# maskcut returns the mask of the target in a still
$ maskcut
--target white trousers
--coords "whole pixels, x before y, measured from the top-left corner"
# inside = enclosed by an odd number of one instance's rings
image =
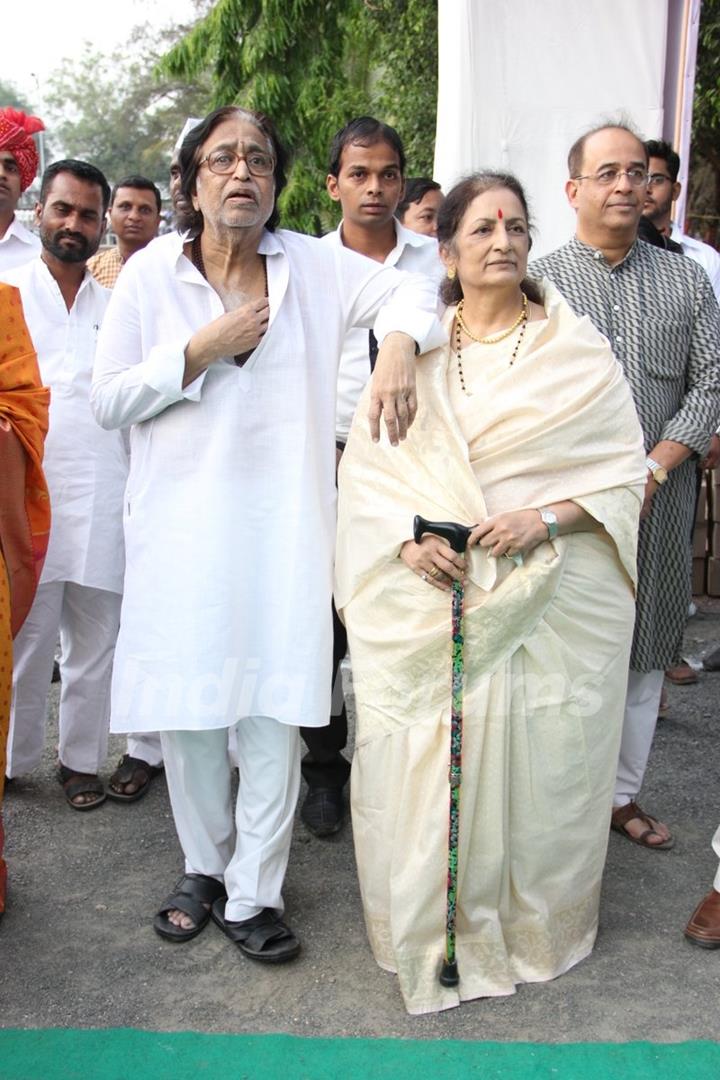
[[[120,616],[121,595],[68,582],[49,582],[39,585],[30,613],[14,642],[14,677],[6,772],[9,777],[26,774],[39,765],[43,753],[48,692],[51,681],[56,641],[59,633],[61,645],[61,684],[59,718],[59,760],[66,766],[78,772],[96,774],[106,758],[109,724],[112,663]]]
[[[714,835],[712,842],[713,850],[720,861],[720,825]],[[720,865],[719,863],[714,881],[713,886],[716,891],[720,892]]]
[[[624,806],[637,797],[641,789],[655,731],[663,684],[664,673],[661,669],[643,673],[630,670],[629,677],[614,800],[614,807]]]
[[[127,738],[127,752],[130,756],[141,760],[152,766],[156,767],[162,764],[163,759],[160,733],[155,732],[129,734]]]
[[[287,866],[300,781],[300,730],[267,717],[245,717],[235,726],[240,784],[234,814],[232,803],[232,768],[228,753],[228,728],[205,731],[162,731],[161,737],[167,782],[177,833],[185,858],[185,873],[198,873],[224,880],[228,898],[225,917],[233,922],[249,918],[267,907],[283,912],[282,887]]]

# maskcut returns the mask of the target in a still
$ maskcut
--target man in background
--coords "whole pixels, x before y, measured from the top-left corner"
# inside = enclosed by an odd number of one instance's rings
[[[691,589],[689,535],[695,506],[695,461],[706,456],[720,414],[720,313],[707,276],[694,262],[636,239],[648,187],[648,157],[644,143],[629,127],[616,123],[591,130],[577,140],[569,152],[566,194],[577,218],[576,236],[561,248],[531,264],[530,274],[550,278],[578,315],[587,315],[608,339],[630,385],[645,440],[648,473],[639,534],[636,620],[611,828],[637,844],[658,851],[673,846],[669,828],[643,810],[637,803],[654,735],[665,670],[675,662],[681,646]]]
[[[414,273],[423,273],[439,283],[444,271],[437,252],[437,241],[406,228],[394,217],[405,185],[405,152],[400,138],[395,129],[371,117],[358,117],[346,125],[333,139],[326,185],[331,199],[341,205],[343,217],[338,229],[323,238],[324,244],[344,246],[379,263]],[[301,807],[301,818],[308,829],[319,838],[331,835],[341,828],[347,811],[344,789],[350,774],[350,764],[342,752],[347,744],[347,718],[339,667],[347,651],[347,634],[333,607],[333,692],[332,713],[327,726],[300,729],[308,751],[302,762],[302,774],[309,789]],[[336,424],[337,458],[339,462],[361,394],[372,373],[377,355],[377,344],[372,331],[355,328],[346,335],[339,367]]]
[[[13,697],[6,769],[9,777],[25,774],[40,764],[55,644],[60,634],[59,776],[69,806],[82,811],[98,807],[107,797],[97,773],[106,756],[112,663],[118,627],[124,571],[122,510],[129,463],[121,431],[106,432],[97,425],[90,410],[89,393],[97,336],[110,294],[87,272],[87,260],[96,252],[103,234],[110,189],[101,171],[83,161],[65,160],[50,165],[43,177],[36,216],[42,247],[40,256],[2,276],[20,290],[25,317],[37,354],[42,380],[51,390],[50,423],[44,461],[53,514],[47,556],[32,608],[15,642]]]
[[[708,275],[716,298],[720,301],[720,254],[711,246],[683,233],[671,217],[673,203],[677,200],[681,192],[681,185],[677,180],[680,167],[680,157],[665,140],[647,140],[645,145],[648,155],[649,180],[643,208],[643,215],[649,219],[662,235],[680,244],[682,253],[702,266]]]
[[[15,109],[7,107],[0,109],[0,272],[21,265],[39,254],[40,242],[17,218],[16,211],[21,193],[27,189],[36,176],[38,167],[38,153],[32,135],[44,129],[42,121]]]
[[[162,203],[159,190],[149,179],[135,174],[119,181],[112,190],[107,222],[118,239],[116,245],[94,255],[88,262],[88,269],[99,283],[106,288],[113,288],[123,266],[132,255],[146,246],[157,236]]]

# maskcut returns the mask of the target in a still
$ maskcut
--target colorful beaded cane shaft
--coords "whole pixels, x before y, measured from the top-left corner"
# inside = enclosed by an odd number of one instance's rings
[[[455,933],[457,902],[458,856],[459,834],[464,666],[463,652],[464,644],[463,621],[464,586],[462,581],[452,581],[452,670],[451,693],[451,735],[449,781],[450,788],[449,811],[448,860],[445,931],[446,945],[439,980],[443,986],[457,986],[460,978],[455,951],[456,938]],[[417,515],[414,520],[413,535],[417,544],[425,533],[431,533],[445,539],[456,553],[464,553],[471,532],[470,528],[455,522],[431,522]]]
[[[459,978],[455,953],[455,927],[457,903],[457,882],[462,743],[463,691],[464,662],[463,657],[463,607],[464,591],[462,583],[455,581],[452,587],[452,671],[451,694],[451,727],[449,781],[450,786],[446,926],[446,943],[445,958],[439,978],[443,986],[454,986],[458,984]]]

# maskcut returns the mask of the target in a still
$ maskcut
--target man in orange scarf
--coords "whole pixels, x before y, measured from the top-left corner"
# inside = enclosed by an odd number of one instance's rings
[[[12,639],[18,632],[31,606],[47,549],[50,525],[50,503],[41,464],[44,440],[48,425],[49,391],[42,386],[35,351],[25,323],[19,290],[0,283],[0,915],[5,908],[6,866],[2,856],[4,837],[1,813],[1,804],[5,773],[5,751],[9,724],[12,678]]]

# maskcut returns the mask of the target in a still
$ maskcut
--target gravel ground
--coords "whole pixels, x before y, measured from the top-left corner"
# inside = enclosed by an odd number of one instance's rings
[[[3,1026],[129,1026],[152,1029],[255,1033],[273,1031],[307,1035],[431,1037],[545,1041],[716,1039],[720,1030],[718,987],[720,951],[700,950],[686,941],[681,933],[696,902],[710,887],[716,864],[709,842],[720,818],[718,771],[718,674],[702,673],[696,686],[669,689],[670,717],[660,722],[642,801],[673,828],[678,841],[672,852],[650,853],[611,834],[597,946],[590,958],[553,983],[522,986],[513,997],[474,1002],[438,1015],[408,1017],[393,977],[376,967],[366,942],[349,826],[332,840],[315,840],[297,823],[286,886],[287,917],[303,939],[303,954],[297,962],[273,970],[245,960],[213,925],[184,947],[163,942],[151,929],[151,917],[179,874],[181,862],[163,778],[135,805],[108,803],[93,813],[75,813],[65,803],[53,772],[57,688],[53,689],[53,713],[43,767],[8,788],[5,811],[11,886],[8,909],[0,928],[0,1014]],[[720,641],[720,601],[703,600],[687,631],[686,652],[695,661]],[[112,758],[123,752],[121,740],[112,739]]]

